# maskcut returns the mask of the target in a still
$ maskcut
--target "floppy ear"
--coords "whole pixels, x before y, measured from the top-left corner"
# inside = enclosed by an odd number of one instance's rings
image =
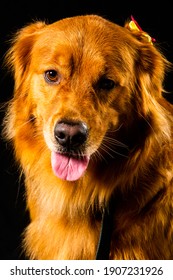
[[[23,28],[16,33],[14,38],[12,40],[12,45],[7,54],[5,58],[5,61],[6,65],[12,69],[14,73],[15,87],[15,89],[19,89],[18,88],[23,79],[25,79],[25,72],[27,69],[30,63],[30,58],[32,47],[35,41],[35,37],[46,24],[43,22],[35,22]]]
[[[45,25],[45,22],[37,22],[29,25],[23,28],[17,32],[15,36],[12,40],[12,45],[6,55],[5,60],[6,66],[10,68],[13,72],[15,85],[14,92],[14,96],[8,104],[6,115],[4,119],[4,127],[3,131],[4,135],[7,139],[11,139],[19,133],[19,137],[24,137],[25,131],[18,129],[24,126],[22,125],[31,119],[32,113],[32,105],[30,101],[27,97],[27,90],[26,86],[24,82],[27,78],[27,70],[30,64],[30,60],[32,48],[35,41],[36,37]]]
[[[145,117],[147,116],[150,111],[153,111],[153,106],[157,107],[160,105],[157,101],[161,98],[164,91],[164,87],[163,83],[166,69],[169,63],[157,49],[153,46],[145,43],[141,45],[138,51],[138,57],[135,64],[136,81],[135,84],[136,94],[139,98],[136,99],[137,109],[138,112]]]
[[[169,65],[169,63],[166,59],[154,46],[149,44],[150,43],[141,43],[139,47],[138,52],[138,56],[136,62],[136,71],[138,79],[138,83],[140,83],[141,87],[145,80],[146,86],[146,90],[154,97],[160,97],[163,90],[163,83],[165,75],[165,73]]]

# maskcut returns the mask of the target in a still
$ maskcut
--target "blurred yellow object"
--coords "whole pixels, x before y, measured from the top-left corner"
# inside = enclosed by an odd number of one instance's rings
[[[145,40],[151,44],[153,44],[154,41],[155,43],[155,39],[151,37],[148,33],[144,32],[137,22],[134,18],[135,17],[131,16],[131,21],[129,23],[129,29],[133,31],[136,31],[141,32],[142,38],[143,36]]]

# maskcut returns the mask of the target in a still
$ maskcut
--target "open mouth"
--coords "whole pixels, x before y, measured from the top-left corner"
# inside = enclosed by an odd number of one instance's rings
[[[65,153],[53,152],[51,154],[51,162],[53,171],[56,176],[61,179],[69,181],[75,181],[79,179],[85,172],[87,168],[89,161],[90,157],[88,156],[82,156],[78,157],[73,155],[69,153]]]

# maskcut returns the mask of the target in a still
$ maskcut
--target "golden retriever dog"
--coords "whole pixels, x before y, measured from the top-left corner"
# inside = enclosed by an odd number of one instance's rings
[[[164,97],[165,90],[163,84],[166,71],[170,69],[170,64],[149,35],[137,27],[134,20],[128,22],[122,27],[97,15],[82,15],[63,19],[50,24],[41,21],[30,23],[16,33],[6,57],[6,63],[13,72],[15,81],[14,98],[10,101],[4,123],[6,137],[13,143],[15,155],[25,177],[27,206],[30,214],[30,222],[23,234],[23,247],[29,259],[86,260],[95,259],[100,236],[103,212],[108,208],[109,200],[113,200],[111,210],[112,224],[109,259],[131,260],[154,259],[173,259],[173,143],[172,128],[173,124],[172,107]]]

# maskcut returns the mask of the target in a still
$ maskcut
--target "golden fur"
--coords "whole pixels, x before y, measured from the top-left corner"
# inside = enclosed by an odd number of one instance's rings
[[[30,24],[22,29],[16,34],[6,58],[7,65],[13,70],[15,82],[14,97],[9,104],[7,114],[4,121],[6,137],[11,140],[14,145],[15,155],[25,175],[27,203],[30,214],[31,221],[24,233],[24,248],[29,259],[95,259],[96,250],[98,242],[101,222],[100,215],[113,193],[115,197],[113,234],[111,244],[110,259],[173,259],[173,162],[172,129],[173,122],[172,107],[162,96],[164,76],[169,63],[155,46],[147,41],[142,31],[130,31],[127,24],[121,27],[98,16],[91,15],[63,19],[52,24],[37,22]],[[53,173],[51,163],[51,152],[55,149],[57,144],[53,134],[55,123],[63,119],[74,122],[79,121],[86,123],[89,132],[83,149],[80,156],[87,155],[91,157],[86,171],[78,180],[72,181],[60,179]],[[54,81],[47,81],[44,74],[51,69],[58,71],[58,77],[48,77]]]

